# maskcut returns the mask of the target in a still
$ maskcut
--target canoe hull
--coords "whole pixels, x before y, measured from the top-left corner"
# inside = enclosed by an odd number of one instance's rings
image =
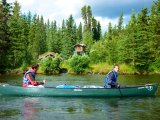
[[[105,89],[107,88],[39,88],[35,87],[31,88],[27,88],[15,86],[5,85],[0,85],[0,95],[11,96],[35,96],[52,97],[123,97],[140,96],[155,96],[156,90],[157,92],[158,85],[156,84],[150,84],[152,85],[136,86],[132,87],[116,88],[112,89],[112,88]]]

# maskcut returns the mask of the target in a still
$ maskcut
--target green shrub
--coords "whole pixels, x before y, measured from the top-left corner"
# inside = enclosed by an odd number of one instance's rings
[[[95,64],[99,63],[106,62],[107,53],[106,49],[105,44],[100,41],[98,42],[96,42],[92,47],[89,55],[90,57],[91,63],[97,63]]]
[[[151,71],[160,72],[160,63],[159,65],[160,61],[160,58],[158,59],[153,63],[150,65],[149,70]]]
[[[28,64],[24,62],[23,63],[21,66],[21,70],[25,71],[28,70]]]
[[[60,68],[61,58],[58,56],[54,57],[56,58],[49,57],[41,61],[41,69],[46,73],[59,73],[60,72]]]
[[[77,55],[73,55],[75,56],[71,56],[73,57],[68,60],[70,66],[73,71],[73,72],[78,73],[76,74],[82,73],[86,70],[85,69],[89,68],[89,61],[90,63],[89,57],[85,55],[81,56]]]

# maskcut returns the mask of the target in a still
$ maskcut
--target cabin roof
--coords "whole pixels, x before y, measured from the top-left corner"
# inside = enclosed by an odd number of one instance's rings
[[[42,60],[48,57],[55,57],[55,53],[53,52],[46,52],[46,53],[39,55],[39,56],[38,60]]]
[[[86,47],[86,45],[84,44],[77,44],[73,46],[75,47],[79,46]]]

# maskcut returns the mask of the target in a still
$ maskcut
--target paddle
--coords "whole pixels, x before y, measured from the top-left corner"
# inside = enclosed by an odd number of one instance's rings
[[[45,78],[43,81],[44,85],[46,82]]]

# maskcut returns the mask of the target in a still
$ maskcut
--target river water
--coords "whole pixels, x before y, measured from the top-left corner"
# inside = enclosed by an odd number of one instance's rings
[[[0,96],[0,120],[159,120],[160,118],[159,111],[160,113],[160,93],[158,90],[156,97],[140,97],[118,98],[111,98],[107,99],[103,98],[67,98],[59,97],[61,98],[51,97],[8,97]],[[61,84],[78,85],[82,86],[85,85],[103,85],[104,80],[105,76],[103,75],[90,75],[80,76],[62,75],[56,76],[52,75],[48,76],[44,75],[37,75],[37,80],[41,80],[46,79],[47,83],[46,86],[56,86]],[[160,75],[119,75],[119,82],[122,86],[125,85],[138,85],[143,84],[160,83]],[[5,83],[13,85],[21,85],[21,80],[23,76],[21,75],[0,75],[0,83]]]

